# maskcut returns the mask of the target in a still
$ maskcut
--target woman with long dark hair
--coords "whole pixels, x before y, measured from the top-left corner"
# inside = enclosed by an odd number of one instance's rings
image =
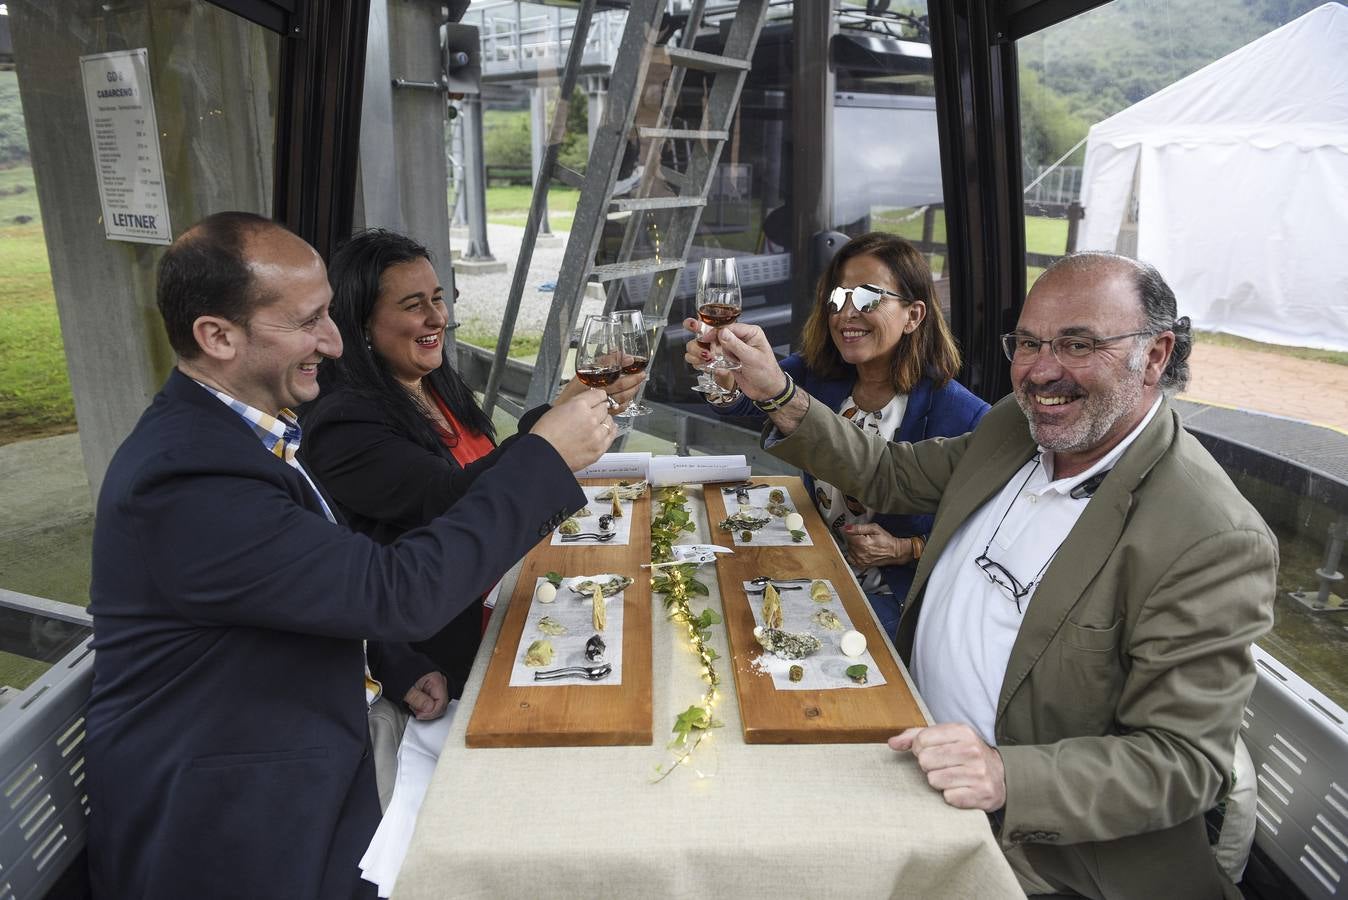
[[[343,355],[320,368],[321,397],[303,411],[305,461],[354,528],[385,544],[441,515],[466,492],[475,478],[501,458],[518,436],[529,432],[550,407],[540,406],[521,417],[518,432],[496,446],[494,427],[444,352],[444,334],[449,318],[444,292],[425,247],[405,235],[373,228],[355,235],[334,253],[328,269],[333,292],[331,313],[344,341]],[[480,643],[484,618],[481,598],[431,639],[412,645],[435,661],[450,678],[449,697],[459,696]],[[644,376],[626,376],[607,389],[618,402],[630,400]],[[588,389],[575,379],[558,396],[559,403]]]
[[[971,430],[990,406],[954,380],[961,364],[960,353],[937,304],[930,269],[924,257],[906,239],[874,231],[855,238],[839,250],[817,284],[815,305],[801,333],[800,350],[782,361],[781,366],[807,393],[862,427],[896,441],[917,441],[930,437],[959,435]],[[836,488],[805,473],[805,482],[823,519],[844,552],[886,631],[892,638],[932,521],[931,517],[878,514]],[[729,415],[764,417],[748,399],[734,391],[726,398],[708,400],[717,413]],[[711,358],[707,347],[695,340],[686,344],[686,361],[701,367]],[[684,325],[696,334],[701,326],[690,318]],[[727,387],[733,382],[728,373],[716,377]]]

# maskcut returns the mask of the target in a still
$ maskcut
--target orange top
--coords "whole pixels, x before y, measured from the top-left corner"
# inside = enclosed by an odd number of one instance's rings
[[[491,452],[495,448],[489,436],[464,428],[437,393],[435,399],[438,407],[451,427],[450,432],[436,426],[443,442],[460,466],[464,467]]]

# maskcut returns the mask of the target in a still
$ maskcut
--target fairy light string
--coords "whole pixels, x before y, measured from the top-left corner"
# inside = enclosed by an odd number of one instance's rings
[[[669,620],[685,626],[691,651],[698,657],[701,679],[708,685],[701,699],[676,716],[672,730],[674,737],[667,746],[674,751],[674,760],[667,765],[658,767],[655,782],[661,781],[679,767],[691,764],[693,754],[710,736],[711,729],[721,726],[714,716],[714,708],[719,696],[720,677],[714,664],[720,655],[708,643],[712,627],[723,620],[710,606],[695,616],[689,603],[694,596],[710,596],[707,586],[695,577],[697,564],[688,564],[665,567],[653,573],[652,592],[663,595]],[[652,562],[670,562],[673,558],[672,546],[683,534],[696,532],[696,527],[686,505],[687,495],[681,487],[665,487],[655,495],[660,512],[651,519]]]

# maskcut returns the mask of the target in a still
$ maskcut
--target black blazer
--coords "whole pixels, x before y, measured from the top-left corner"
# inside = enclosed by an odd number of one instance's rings
[[[311,487],[298,471],[266,452],[244,420],[176,370],[114,457],[100,493],[94,538],[90,613],[94,620],[94,684],[87,717],[90,873],[96,897],[217,897],[338,898],[373,895],[373,887],[359,879],[358,862],[379,820],[362,685],[362,640],[410,641],[431,635],[505,572],[585,498],[560,456],[542,439],[526,435],[445,515],[387,547],[327,520]]]
[[[385,544],[443,514],[470,490],[477,479],[507,456],[513,444],[526,434],[549,407],[544,404],[522,416],[517,434],[506,439],[489,454],[463,468],[447,447],[425,448],[388,420],[377,400],[340,387],[326,392],[301,412],[304,435],[300,456],[305,466],[333,498],[353,529]],[[462,613],[429,640],[414,643],[412,648],[427,654],[448,677],[451,697],[457,697],[462,691],[481,641],[482,620],[480,596],[458,596],[468,604]],[[455,595],[464,595],[464,588],[458,587]]]

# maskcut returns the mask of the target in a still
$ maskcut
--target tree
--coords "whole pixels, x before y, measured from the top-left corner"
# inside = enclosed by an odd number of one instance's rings
[[[529,168],[531,164],[530,110],[488,110],[484,112],[484,135],[485,157],[489,166]],[[588,101],[583,91],[577,89],[573,92],[567,111],[567,132],[559,154],[561,164],[582,171],[588,158]],[[551,106],[549,102],[548,109],[550,115]]]
[[[1024,163],[1032,168],[1053,163],[1086,135],[1090,123],[1072,112],[1067,98],[1043,84],[1034,69],[1022,68],[1019,74],[1020,84],[1022,147]]]

